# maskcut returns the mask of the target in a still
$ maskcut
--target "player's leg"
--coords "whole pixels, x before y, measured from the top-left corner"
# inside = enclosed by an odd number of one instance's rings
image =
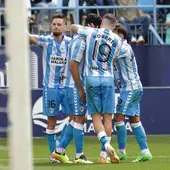
[[[152,156],[149,150],[147,142],[146,134],[144,129],[140,120],[140,101],[142,94],[142,90],[138,89],[140,90],[135,90],[133,93],[133,106],[132,104],[130,108],[129,106],[128,116],[129,114],[129,120],[131,124],[131,126],[133,130],[134,136],[135,134],[136,139],[141,151],[141,153],[137,159],[132,162],[138,162],[151,160],[152,158]]]
[[[94,163],[88,160],[87,159],[84,153],[83,154],[84,144],[84,125],[86,118],[85,114],[81,115],[75,115],[74,122],[73,134],[74,138],[74,142],[76,150],[76,157],[74,161],[75,164],[91,164]]]
[[[103,92],[104,93],[105,93],[104,91],[102,92],[101,79],[100,77],[87,77],[86,79],[86,83],[87,101],[88,113],[92,115],[92,117],[94,128],[102,145],[106,148],[108,154],[110,155],[112,162],[119,162],[119,160],[115,159],[117,155],[112,147],[109,142],[109,140],[105,131],[105,129],[103,123],[101,119],[102,115],[101,114],[103,110],[104,105],[101,98]],[[110,94],[112,97],[111,103],[114,99],[114,95],[113,97],[111,92],[111,94]],[[115,110],[114,109],[111,111],[105,113],[111,113]],[[105,97],[110,97],[108,95]],[[108,99],[107,101],[110,101],[109,98]],[[108,107],[109,109],[111,108],[109,107]],[[112,107],[114,107],[113,105]]]
[[[118,153],[117,151],[117,153],[120,159],[121,160],[125,160],[127,156],[126,151],[126,146],[127,132],[124,121],[124,115],[120,114],[121,113],[116,113],[114,116],[114,123],[116,127],[117,135]]]
[[[109,145],[108,138],[106,134],[105,129],[103,125],[102,120],[101,121],[102,115],[100,113],[102,110],[102,105],[100,97],[101,91],[100,83],[100,79],[96,77],[95,76],[95,80],[93,77],[86,77],[86,85],[87,101],[87,105],[88,115],[89,113],[92,117],[94,128],[102,145]]]
[[[103,117],[103,122],[106,134],[107,134],[109,143],[111,143],[112,129],[112,115],[110,114],[104,114]],[[111,162],[107,161],[107,153],[105,148],[103,144],[101,149],[100,156],[100,157],[98,162],[102,164],[110,163]]]
[[[66,122],[61,132],[59,137],[58,138],[56,142],[57,148],[59,144],[63,138],[65,133],[65,131],[67,127],[68,126],[70,121],[69,121],[67,122]]]
[[[124,120],[126,114],[127,116],[128,108],[129,108],[131,103],[132,103],[133,96],[133,92],[131,91],[122,91],[120,94],[120,95],[116,108],[116,114],[114,116],[114,121],[116,126],[117,134],[118,151],[118,155],[120,159],[121,160],[125,160],[127,156],[126,151],[126,146],[127,132]]]
[[[59,144],[56,149],[53,153],[52,156],[56,159],[63,163],[72,163],[68,158],[65,153],[66,148],[73,138],[73,124],[74,124],[73,120],[71,120],[67,126],[65,130],[64,136],[62,138]],[[61,102],[62,108],[62,112],[69,115],[73,115],[72,114],[74,111],[74,107],[73,105],[71,88],[61,88],[63,89],[59,89],[61,94],[62,101]],[[70,116],[71,118],[72,119],[72,117]]]
[[[75,86],[73,93],[74,105],[74,118],[73,133],[74,141],[76,152],[76,157],[74,161],[75,164],[81,163],[82,164],[89,164],[94,163],[88,160],[87,159],[83,152],[84,146],[84,124],[86,119],[87,105],[83,103],[82,102],[78,92],[78,90]]]
[[[68,126],[73,119],[73,115],[71,114],[69,114],[69,118],[68,123],[67,121],[63,128],[60,134],[60,136],[59,136],[57,141],[55,142],[57,142],[57,146],[58,148],[59,144],[63,138],[65,134],[65,132]]]
[[[114,85],[114,81],[113,78],[111,78],[105,77],[101,79],[102,88],[101,91],[101,97],[102,107],[103,121],[106,134],[107,134],[109,143],[110,143],[112,132],[112,116],[114,113],[115,97]],[[117,161],[119,162],[119,160],[115,151],[114,152],[113,157],[111,154],[110,157],[112,162]],[[104,152],[104,147],[102,147],[102,148]],[[104,157],[104,153],[103,151],[103,155]]]
[[[133,117],[129,117],[129,118],[133,132],[135,136],[137,142],[140,148],[141,152],[139,156],[138,156],[136,160],[132,161],[135,162],[148,161],[152,159],[152,156],[148,147],[146,134],[142,124],[140,120],[140,117],[138,116],[131,116]]]
[[[58,104],[57,106],[56,96],[57,94],[56,89],[44,87],[43,90],[43,112],[48,118],[46,132],[46,137],[47,139],[50,152],[51,155],[54,150],[55,150],[56,146],[56,136],[55,129],[56,121],[56,117],[59,111]]]

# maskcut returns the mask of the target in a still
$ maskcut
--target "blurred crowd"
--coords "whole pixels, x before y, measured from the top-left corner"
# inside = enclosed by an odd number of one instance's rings
[[[80,13],[79,22],[80,24],[84,25],[85,18],[88,13],[96,13],[102,16],[107,13],[114,13],[121,23],[125,25],[128,31],[128,35],[127,38],[130,43],[134,43],[143,44],[148,43],[148,33],[149,25],[153,23],[153,8],[123,8],[117,9],[113,8],[103,9],[98,9],[84,9],[80,10],[79,15]],[[52,15],[58,12],[63,12],[67,19],[67,24],[75,23],[76,18],[75,9],[76,5],[75,0],[27,0],[28,7],[35,7],[38,9],[30,11],[31,18],[30,27],[30,31],[33,33],[37,33],[50,34],[50,22]],[[155,0],[79,0],[79,6],[105,6],[126,5],[153,5]],[[161,8],[157,10],[157,24],[164,24],[164,39],[167,44],[170,44],[170,8]],[[4,29],[5,25],[3,12],[1,12],[1,28],[2,36]],[[170,0],[157,0],[157,4],[162,5],[170,5]],[[4,7],[4,0],[0,0],[1,7]],[[4,39],[3,37],[0,44],[4,44]],[[61,7],[69,7],[69,9],[61,9]],[[47,9],[39,10],[43,7]]]

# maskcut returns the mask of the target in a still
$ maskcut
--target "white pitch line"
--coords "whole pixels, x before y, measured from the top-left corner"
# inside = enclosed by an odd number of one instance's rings
[[[8,166],[5,166],[0,164],[0,170],[7,170],[8,168]]]
[[[153,156],[153,159],[162,158],[170,158],[170,154],[169,156],[165,156],[161,155],[163,156]],[[50,160],[50,158],[33,158],[33,160]],[[130,159],[138,157],[136,156],[131,156],[127,157],[127,159]],[[88,157],[88,159],[98,159],[98,157]],[[0,161],[7,161],[11,159],[2,159],[4,158],[0,159]],[[73,159],[75,158],[71,158],[69,159]]]
[[[8,151],[8,148],[4,146],[0,146],[0,150],[3,151]]]

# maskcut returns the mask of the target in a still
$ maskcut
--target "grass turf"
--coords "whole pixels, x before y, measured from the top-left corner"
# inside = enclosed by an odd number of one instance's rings
[[[137,157],[140,151],[134,137],[132,136],[128,136],[127,143],[127,150],[128,156],[127,160],[123,161],[119,164],[109,164],[105,165],[97,164],[97,159],[98,161],[101,146],[97,138],[98,137],[85,137],[85,145],[84,152],[88,159],[95,162],[95,164],[91,165],[84,165],[62,164],[54,164],[50,163],[48,147],[47,148],[47,143],[45,138],[34,138],[33,142],[34,164],[34,170],[53,170],[57,169],[62,170],[68,169],[66,170],[94,170],[92,169],[102,170],[105,168],[109,169],[124,170],[169,170],[170,168],[170,135],[159,135],[157,136],[148,136],[148,139],[149,147],[152,153],[153,157],[152,161],[147,162],[135,163],[131,163],[131,161]],[[6,146],[7,140],[5,139],[0,139],[0,169],[7,169],[5,168],[8,164],[8,150]],[[68,146],[66,154],[70,157],[72,161],[73,160],[74,160],[75,155],[75,151],[73,142]],[[112,140],[112,144],[115,148],[116,146],[116,141],[114,136],[113,136]],[[24,152],[23,150],[23,154],[24,156]]]

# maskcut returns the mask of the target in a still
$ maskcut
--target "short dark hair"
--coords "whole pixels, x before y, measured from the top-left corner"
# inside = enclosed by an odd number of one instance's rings
[[[95,27],[100,27],[102,21],[102,17],[101,16],[94,13],[89,13],[86,18],[85,23],[86,26],[89,24],[93,23]]]
[[[53,19],[63,19],[64,21],[65,22],[66,22],[66,18],[65,18],[64,14],[60,13],[57,13],[53,15],[52,20],[53,22]]]
[[[117,21],[116,17],[112,14],[105,14],[103,17],[103,19],[106,19],[110,21],[110,24],[114,25],[115,23],[116,25]]]
[[[114,28],[113,31],[114,32],[116,32],[118,34],[123,34],[125,38],[127,34],[127,32],[126,27],[123,25],[119,23],[117,23]]]

